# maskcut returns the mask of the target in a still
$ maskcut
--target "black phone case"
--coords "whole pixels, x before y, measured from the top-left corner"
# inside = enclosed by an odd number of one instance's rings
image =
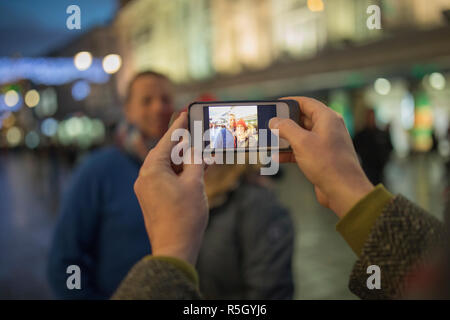
[[[286,102],[289,108],[289,117],[297,123],[299,123],[300,117],[300,107],[297,101],[288,99],[283,99],[281,100],[243,100],[235,101],[237,100],[231,101],[218,101],[196,102],[192,102],[188,107],[188,128],[189,132],[191,131],[190,124],[190,109],[193,105],[197,104],[201,104],[206,106],[221,103],[219,104],[228,103],[233,104],[255,102],[255,104],[262,103],[271,103]],[[287,149],[281,149],[278,151],[282,152],[291,151],[291,146]],[[243,150],[233,150],[236,152],[240,151],[241,153]],[[245,151],[246,153],[250,150],[246,150]]]

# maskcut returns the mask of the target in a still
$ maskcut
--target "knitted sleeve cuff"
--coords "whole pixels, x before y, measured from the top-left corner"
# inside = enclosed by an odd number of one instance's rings
[[[383,185],[379,184],[368,194],[352,207],[349,211],[336,225],[336,229],[342,236],[356,254],[358,256],[360,256],[362,248],[376,220],[381,213],[383,209],[393,197],[391,193],[385,189]]]

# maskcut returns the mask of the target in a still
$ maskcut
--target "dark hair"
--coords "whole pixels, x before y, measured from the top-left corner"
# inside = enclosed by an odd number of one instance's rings
[[[128,84],[126,93],[125,98],[125,103],[127,103],[131,97],[131,94],[132,88],[135,82],[140,78],[149,76],[158,78],[166,80],[170,82],[171,82],[169,78],[163,74],[155,71],[149,70],[145,71],[143,71],[136,74],[133,77],[129,82]]]

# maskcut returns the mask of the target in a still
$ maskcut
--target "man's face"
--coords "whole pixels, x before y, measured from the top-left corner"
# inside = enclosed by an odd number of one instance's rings
[[[235,127],[236,122],[235,117],[234,115],[230,115],[229,120],[229,126],[231,127]]]
[[[169,81],[163,78],[149,75],[140,77],[136,79],[132,86],[129,99],[125,107],[125,112],[127,121],[136,126],[145,137],[157,138],[161,138],[168,128],[169,121],[174,110],[173,103],[173,97],[171,85]]]

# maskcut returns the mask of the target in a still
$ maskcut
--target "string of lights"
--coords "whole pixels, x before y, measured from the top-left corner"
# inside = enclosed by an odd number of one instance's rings
[[[0,84],[11,83],[23,79],[29,80],[36,84],[51,85],[61,85],[81,79],[94,83],[104,83],[108,81],[110,76],[103,68],[102,59],[97,58],[93,58],[91,63],[84,69],[77,68],[76,61],[72,58],[45,58],[42,57],[38,58],[0,58]]]

